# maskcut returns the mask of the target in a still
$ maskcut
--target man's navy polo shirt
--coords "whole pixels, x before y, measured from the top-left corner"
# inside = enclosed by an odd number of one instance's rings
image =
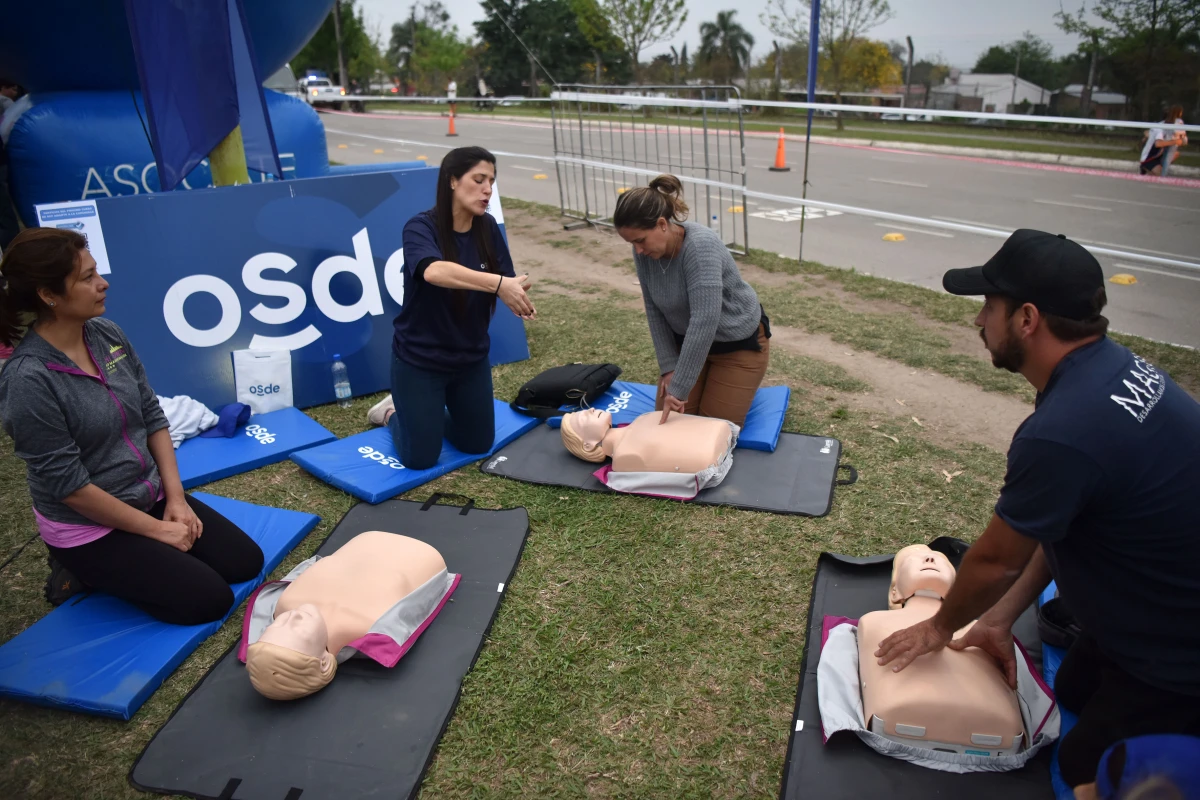
[[[1018,428],[1008,454],[1008,471],[995,512],[1017,531],[1042,543],[1062,599],[1105,654],[1134,677],[1160,688],[1200,697],[1200,405],[1157,368],[1110,339],[1104,338],[1071,352],[1057,366],[1029,418]]]

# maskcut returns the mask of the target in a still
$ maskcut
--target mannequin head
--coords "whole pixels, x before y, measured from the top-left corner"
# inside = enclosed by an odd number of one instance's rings
[[[586,461],[598,463],[603,461],[606,457],[601,445],[605,436],[612,428],[611,414],[598,409],[588,409],[583,411],[566,414],[563,418],[560,430],[564,446],[574,455]]]
[[[336,672],[336,659],[327,651],[328,633],[324,619],[315,605],[306,604],[280,615],[263,632],[259,640],[248,648],[246,662],[251,682],[255,689],[270,699],[283,700],[300,698],[318,691],[330,682]]]
[[[922,544],[908,546],[900,550],[894,558],[892,576],[889,589],[888,605],[889,609],[902,608],[906,600],[920,590],[930,591],[944,599],[954,582],[956,573],[946,556]]]

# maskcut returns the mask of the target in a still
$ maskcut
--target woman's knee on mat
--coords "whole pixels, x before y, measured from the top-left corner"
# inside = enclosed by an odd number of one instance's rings
[[[202,588],[180,593],[153,606],[146,604],[146,610],[161,620],[177,625],[194,625],[210,623],[223,619],[229,612],[233,606],[235,598],[231,587],[213,573],[214,581],[210,582]]]
[[[192,554],[216,571],[226,583],[235,584],[256,578],[263,569],[265,558],[260,546],[238,526],[213,509],[188,494],[186,500],[204,526],[202,534],[193,545]]]

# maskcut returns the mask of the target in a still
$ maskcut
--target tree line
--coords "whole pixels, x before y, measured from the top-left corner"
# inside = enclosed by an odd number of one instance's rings
[[[554,83],[632,84],[729,83],[737,80],[751,96],[775,96],[806,83],[808,67],[809,7],[807,0],[770,0],[760,19],[774,37],[771,42],[756,42],[732,8],[701,24],[699,48],[689,54],[687,45],[645,59],[646,50],[674,39],[689,16],[685,0],[482,0],[483,16],[470,36],[457,30],[441,0],[416,0],[407,18],[387,31],[371,30],[354,0],[338,3],[347,76],[338,76],[336,33],[332,14],[292,63],[297,72],[318,68],[363,91],[398,88],[405,93],[442,95],[450,79],[460,82],[460,96],[472,96],[476,78],[482,78],[497,95],[545,95]],[[1077,51],[1055,59],[1052,46],[1033,34],[988,48],[976,61],[974,72],[1014,73],[1052,91],[1073,83],[1118,91],[1130,97],[1134,109],[1146,119],[1173,102],[1200,111],[1200,0],[1089,0],[1093,5],[1053,13],[1059,28],[1081,39]],[[951,70],[939,55],[923,56],[908,69],[906,44],[873,40],[867,34],[895,16],[887,0],[824,0],[820,25],[818,71],[819,87],[836,94],[906,84],[931,88],[942,83]]]

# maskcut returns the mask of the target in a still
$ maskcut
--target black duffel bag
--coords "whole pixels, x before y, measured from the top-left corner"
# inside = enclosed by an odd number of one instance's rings
[[[566,405],[584,407],[606,392],[622,372],[621,368],[613,364],[585,364],[578,363],[551,368],[544,371],[526,383],[519,389],[516,400],[510,404],[512,409],[522,414],[543,419],[565,414],[559,407]]]

